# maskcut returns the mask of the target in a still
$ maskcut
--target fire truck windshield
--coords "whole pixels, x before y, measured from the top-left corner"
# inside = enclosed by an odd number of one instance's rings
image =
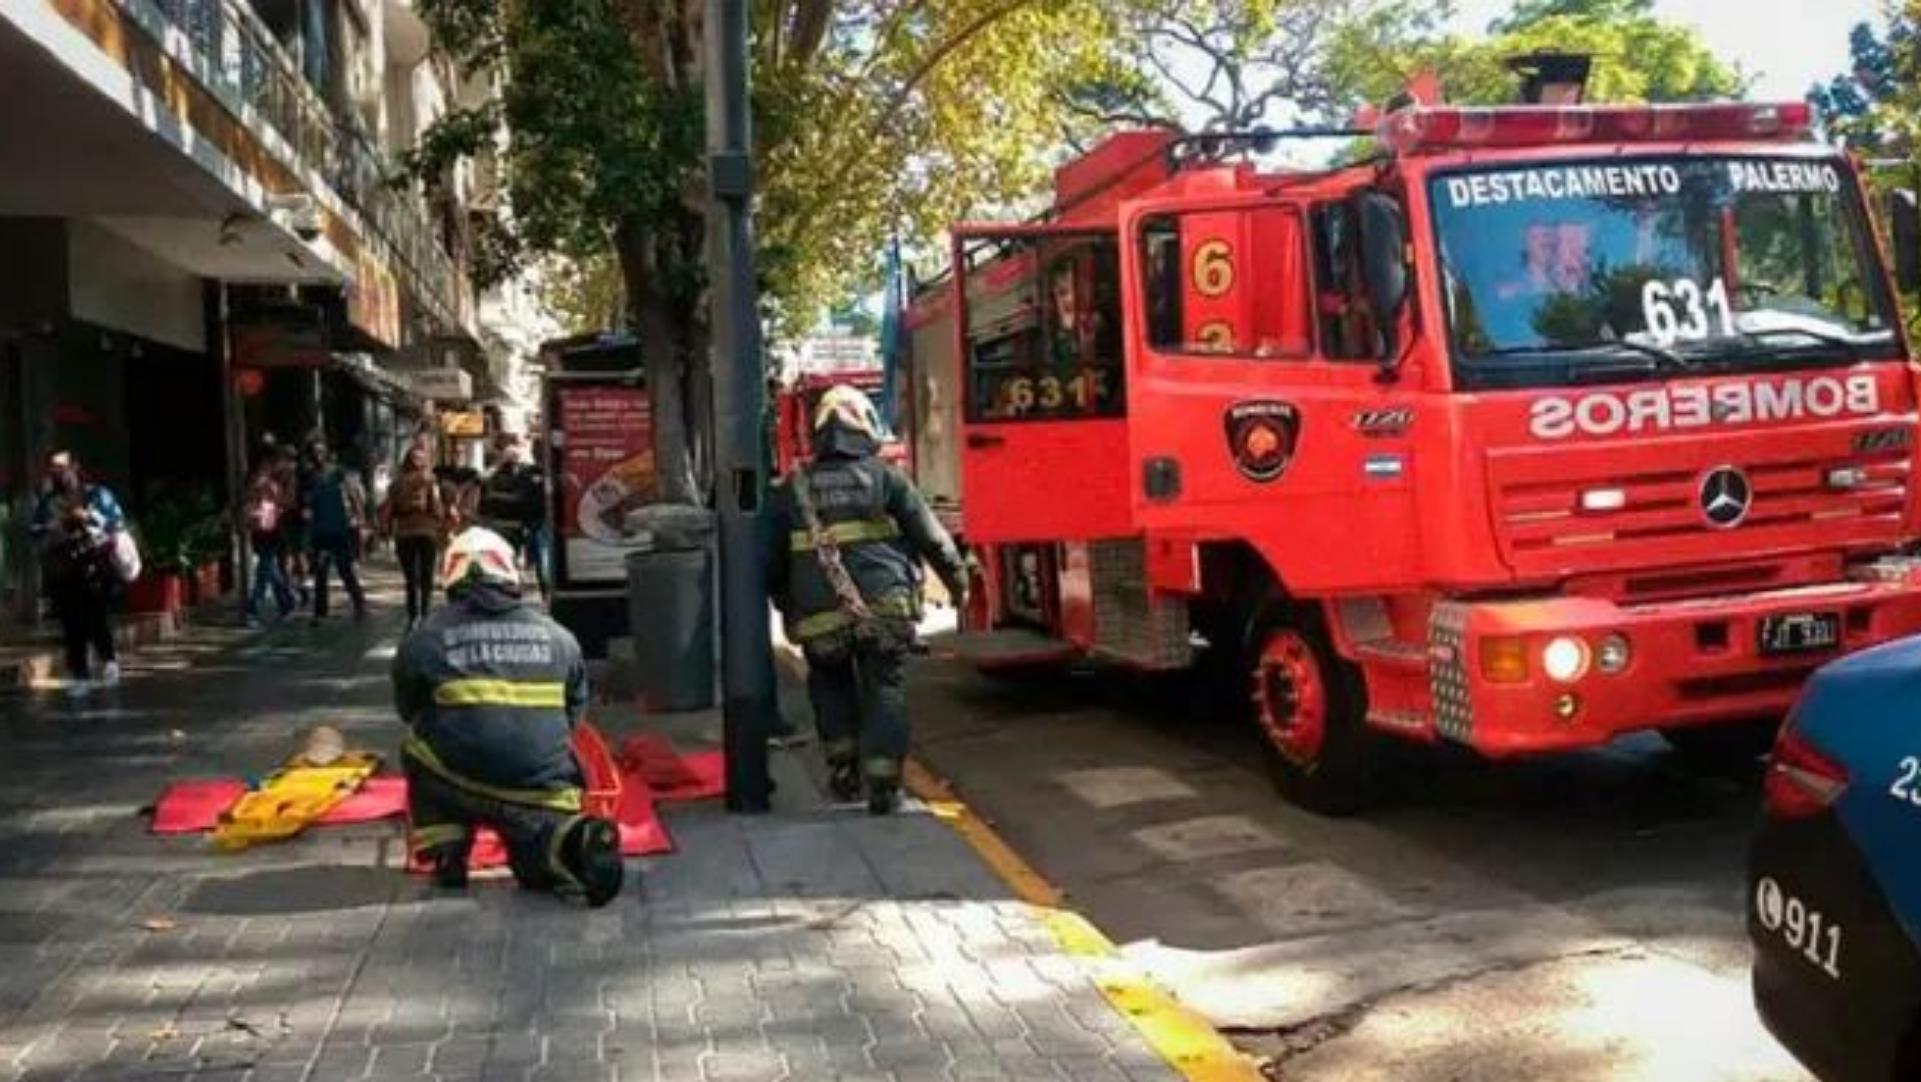
[[[1840,161],[1824,157],[1624,157],[1447,172],[1433,177],[1429,185],[1457,384],[1470,388],[1656,378],[1677,372],[1821,365],[1870,358],[1892,345],[1894,316],[1851,177]]]

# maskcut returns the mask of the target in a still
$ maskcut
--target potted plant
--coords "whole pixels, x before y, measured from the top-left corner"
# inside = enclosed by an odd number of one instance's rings
[[[231,524],[210,492],[197,494],[192,503],[195,518],[191,526],[188,548],[194,571],[195,603],[202,603],[219,597],[222,592],[222,562],[229,556]]]
[[[225,523],[210,492],[181,492],[155,488],[142,503],[142,509],[134,530],[142,548],[144,569],[142,576],[128,592],[128,608],[135,612],[174,612],[197,599],[200,569],[208,560],[211,549],[210,534],[224,537]]]

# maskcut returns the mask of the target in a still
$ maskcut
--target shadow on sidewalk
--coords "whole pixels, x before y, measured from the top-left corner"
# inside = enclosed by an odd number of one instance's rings
[[[388,906],[417,892],[405,876],[384,868],[312,865],[261,870],[234,876],[203,879],[187,896],[180,908],[182,912],[219,915],[250,916],[325,912]]]

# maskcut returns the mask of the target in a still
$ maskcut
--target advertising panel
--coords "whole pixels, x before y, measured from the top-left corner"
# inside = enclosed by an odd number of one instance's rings
[[[574,584],[619,584],[625,581],[624,557],[634,544],[625,526],[627,514],[657,498],[651,407],[645,388],[601,384],[559,387],[556,391],[557,423],[553,450],[559,465],[559,531],[566,577]]]

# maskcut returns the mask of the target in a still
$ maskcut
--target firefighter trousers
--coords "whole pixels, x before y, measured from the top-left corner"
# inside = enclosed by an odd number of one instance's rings
[[[409,813],[413,829],[414,856],[438,863],[451,860],[464,867],[473,846],[476,826],[493,828],[507,849],[510,868],[520,887],[535,890],[578,889],[581,883],[563,861],[560,840],[579,818],[579,790],[554,790],[552,807],[493,796],[456,783],[403,749],[401,759],[408,786]],[[542,794],[528,794],[530,799],[538,799]]]
[[[840,766],[856,761],[870,782],[897,783],[909,741],[904,665],[912,635],[911,624],[903,628],[888,627],[878,634],[842,634],[806,648],[808,663],[808,693],[829,765]]]

